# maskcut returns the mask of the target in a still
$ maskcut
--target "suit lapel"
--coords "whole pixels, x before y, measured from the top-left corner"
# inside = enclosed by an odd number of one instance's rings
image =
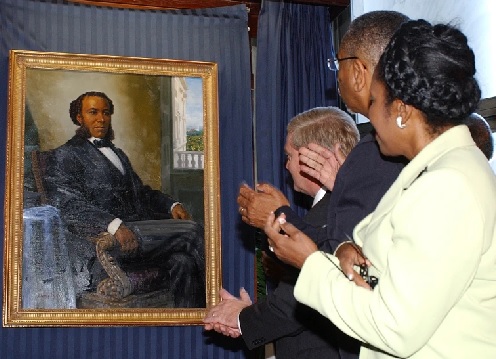
[[[88,141],[84,140],[82,144],[87,157],[86,160],[92,164],[93,166],[97,167],[99,174],[103,171],[107,172],[112,177],[122,178],[122,174],[119,170],[101,151]],[[127,169],[122,160],[121,156],[114,150],[117,155],[123,164],[127,173]]]
[[[313,206],[307,213],[304,217],[304,221],[316,227],[320,227],[325,226],[327,219],[327,210],[331,194],[330,192],[326,192],[323,198]]]

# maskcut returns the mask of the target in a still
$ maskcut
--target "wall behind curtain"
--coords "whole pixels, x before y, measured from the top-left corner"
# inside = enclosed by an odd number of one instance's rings
[[[68,3],[61,0],[0,0],[0,143],[5,143],[8,75],[8,50],[13,49],[163,58],[217,62],[219,66],[219,87],[222,235],[222,278],[224,287],[235,293],[241,285],[253,294],[254,271],[252,245],[241,241],[246,235],[242,232],[236,202],[239,183],[243,180],[251,181],[253,177],[251,95],[250,88],[250,57],[247,24],[247,13],[245,5],[214,9],[174,11],[145,11],[105,8]],[[148,359],[163,358],[236,358],[245,357],[238,343],[215,336],[205,335],[201,326],[171,327],[95,328],[0,328],[0,357],[5,358],[95,359],[110,358]],[[5,148],[1,145],[0,168],[5,167]],[[5,188],[5,177],[2,173],[0,183],[1,188]]]
[[[476,77],[482,90],[482,98],[496,97],[496,68],[493,61],[496,56],[496,48],[492,45],[496,31],[496,24],[494,20],[496,13],[496,2],[492,0],[479,0],[475,2],[471,0],[456,0],[448,2],[441,0],[424,0],[410,1],[388,0],[351,0],[351,6],[353,19],[366,12],[387,9],[401,12],[414,19],[422,18],[435,23],[444,22],[451,22],[458,26],[468,38],[468,43],[472,48],[475,54],[476,64]]]
[[[273,184],[284,192],[291,201],[293,197],[292,187],[288,181],[289,175],[285,168],[285,157],[283,151],[286,127],[290,119],[299,113],[317,106],[337,106],[337,94],[335,74],[327,68],[327,59],[331,57],[331,24],[327,6],[304,5],[279,1],[263,0],[258,24],[255,122],[256,134],[257,178],[260,182],[265,181]],[[305,211],[299,206],[294,206],[302,215]],[[297,197],[293,198],[297,204],[301,203]]]

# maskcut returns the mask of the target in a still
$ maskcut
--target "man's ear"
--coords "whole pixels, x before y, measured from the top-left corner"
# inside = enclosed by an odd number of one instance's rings
[[[82,116],[81,114],[77,114],[76,118],[79,124],[82,125],[82,119],[83,121]]]
[[[367,79],[366,66],[358,59],[354,59],[352,65],[353,87],[356,92],[358,92],[362,91],[365,86],[366,88]]]

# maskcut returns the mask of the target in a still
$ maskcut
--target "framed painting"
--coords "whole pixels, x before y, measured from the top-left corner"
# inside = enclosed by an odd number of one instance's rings
[[[201,324],[207,308],[217,303],[221,276],[217,65],[209,62],[11,50],[10,59],[5,204],[4,281],[3,326],[71,326],[188,325]]]

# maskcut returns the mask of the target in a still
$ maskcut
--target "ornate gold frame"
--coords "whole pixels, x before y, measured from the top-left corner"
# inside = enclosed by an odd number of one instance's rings
[[[62,70],[67,71],[183,77],[198,77],[202,79],[203,99],[204,151],[204,210],[206,277],[206,293],[207,307],[215,305],[218,300],[218,291],[221,286],[220,214],[218,120],[217,64],[206,62],[96,55],[11,50],[10,58],[8,120],[5,200],[5,219],[3,311],[3,325],[11,327],[50,326],[78,326],[185,325],[201,324],[207,308],[161,308],[144,309],[140,308],[84,309],[23,309],[21,305],[22,289],[23,218],[24,164],[26,84],[26,69]]]

